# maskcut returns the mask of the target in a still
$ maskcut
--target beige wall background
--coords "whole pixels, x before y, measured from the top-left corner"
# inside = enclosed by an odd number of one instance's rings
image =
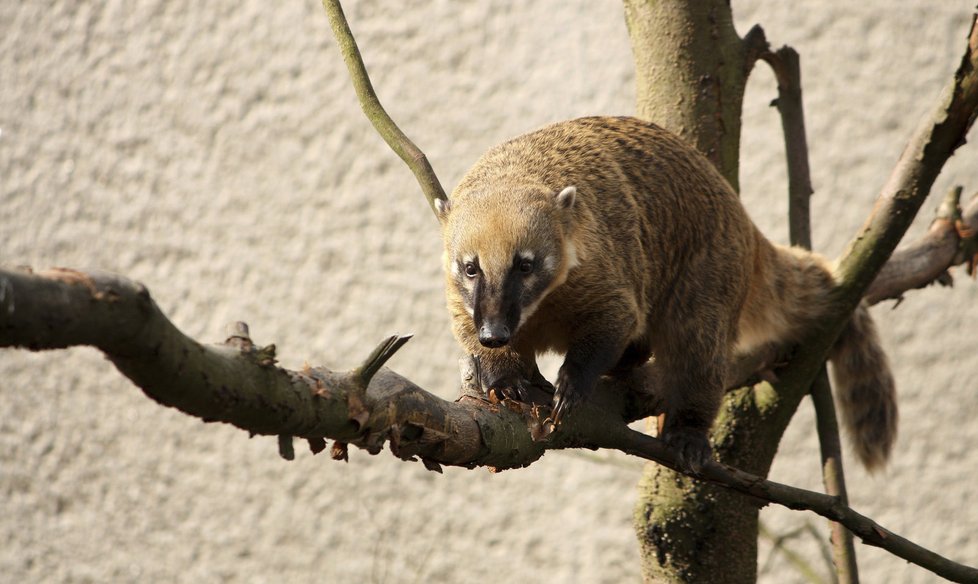
[[[247,320],[257,343],[276,343],[283,366],[356,364],[385,334],[410,331],[416,335],[390,366],[444,397],[454,397],[456,348],[450,335],[441,287],[438,228],[411,176],[361,115],[317,1],[0,2],[0,264],[106,269],[142,281],[179,328],[203,341],[221,341],[225,322]],[[612,453],[554,453],[526,470],[501,473],[447,469],[443,477],[393,458],[352,451],[349,465],[301,451],[291,464],[278,458],[275,440],[200,422],[149,401],[93,349],[42,354],[0,350],[0,582],[506,582],[628,582],[640,578],[631,517],[640,463]],[[473,2],[349,0],[346,9],[379,93],[392,115],[429,155],[447,189],[488,146],[549,122],[588,114],[627,114],[633,112],[633,72],[621,5],[613,1]],[[974,3],[969,0],[886,2],[739,0],[733,3],[740,33],[759,21],[776,47],[787,42],[801,52],[815,189],[815,246],[835,256],[862,222],[907,137],[956,67]],[[978,285],[958,272],[956,287],[912,292],[895,311],[891,303],[874,308],[899,381],[903,417],[900,441],[888,471],[876,477],[849,466],[851,503],[887,527],[960,561],[978,564],[977,421]],[[770,238],[785,241],[785,176],[773,77],[761,66],[752,78],[745,108],[742,173],[745,204]],[[806,401],[782,445],[772,478],[799,486],[820,489],[818,454],[810,407]],[[788,541],[820,574],[828,573],[818,549],[828,534],[818,516],[766,508],[761,519],[775,535],[813,526],[819,535],[799,535]],[[861,544],[858,550],[865,582],[932,582],[932,575]],[[971,143],[949,163],[914,229],[924,230],[941,194],[956,182],[978,191],[978,148]],[[806,581],[766,542],[761,550],[762,583]]]

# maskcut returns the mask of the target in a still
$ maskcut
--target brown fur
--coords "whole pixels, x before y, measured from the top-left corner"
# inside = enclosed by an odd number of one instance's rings
[[[706,435],[719,406],[725,369],[733,355],[767,343],[790,341],[805,325],[823,314],[833,282],[830,270],[821,256],[769,243],[752,223],[735,193],[707,159],[660,127],[632,118],[594,118],[558,123],[514,139],[488,151],[465,176],[439,214],[443,224],[448,303],[453,316],[453,331],[465,350],[478,356],[489,385],[518,388],[528,380],[540,382],[534,356],[550,350],[567,355],[556,383],[555,410],[558,417],[593,388],[598,376],[639,366],[654,354],[670,394],[663,434],[689,466],[697,467],[710,452]],[[833,352],[839,399],[860,457],[869,468],[883,464],[895,437],[896,409],[893,381],[867,311],[860,307]],[[489,330],[512,332],[502,347],[485,347],[479,336]],[[531,272],[517,273],[522,253],[532,260]]]

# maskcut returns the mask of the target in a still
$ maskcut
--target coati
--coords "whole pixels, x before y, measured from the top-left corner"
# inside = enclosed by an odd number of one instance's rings
[[[772,244],[756,229],[734,191],[706,158],[675,136],[653,124],[629,117],[588,117],[550,125],[492,148],[471,168],[448,199],[435,204],[443,232],[447,296],[455,336],[466,351],[479,357],[484,384],[519,399],[527,386],[541,379],[534,357],[550,350],[566,355],[555,382],[554,424],[595,386],[600,375],[624,373],[653,357],[669,392],[662,438],[677,450],[682,465],[696,470],[711,454],[707,434],[719,407],[728,360],[767,343],[790,342],[798,330],[824,314],[834,279],[826,259],[804,250]],[[858,308],[830,355],[843,416],[861,461],[871,470],[884,464],[896,435],[897,411],[893,378],[865,305]]]

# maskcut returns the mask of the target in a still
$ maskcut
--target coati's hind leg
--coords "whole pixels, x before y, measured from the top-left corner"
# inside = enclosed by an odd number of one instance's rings
[[[661,331],[663,335],[655,347],[656,368],[660,371],[666,396],[665,420],[660,437],[677,452],[680,466],[697,472],[712,456],[708,435],[722,399],[724,374],[727,364],[728,344],[728,327],[717,318],[710,318],[713,307],[705,307],[696,319],[681,319]]]

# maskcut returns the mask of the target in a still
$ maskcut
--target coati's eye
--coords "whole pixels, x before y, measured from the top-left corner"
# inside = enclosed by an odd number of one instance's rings
[[[519,271],[523,274],[530,274],[533,270],[534,266],[532,260],[528,259],[522,259],[518,265]]]
[[[478,269],[476,265],[472,262],[466,262],[463,266],[463,272],[468,278],[472,278],[476,277],[478,273]]]

